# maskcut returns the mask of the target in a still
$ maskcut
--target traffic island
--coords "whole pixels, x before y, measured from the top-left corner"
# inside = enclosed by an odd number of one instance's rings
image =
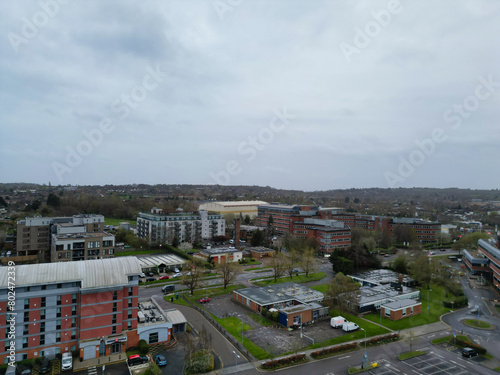
[[[400,354],[398,357],[398,359],[403,361],[408,359],[423,355],[427,354],[428,353],[424,351],[420,351],[416,350],[418,351],[412,351]]]
[[[460,321],[460,322],[465,325],[473,328],[485,330],[495,330],[497,326],[491,325],[491,324],[481,320],[473,319],[464,319]]]
[[[378,367],[378,363],[374,362],[374,363],[367,364],[365,367],[359,366],[350,367],[348,370],[348,373],[351,374],[361,373],[362,372],[371,370]]]

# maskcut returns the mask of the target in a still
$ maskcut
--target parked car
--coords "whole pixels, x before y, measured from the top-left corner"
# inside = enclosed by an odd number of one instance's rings
[[[147,276],[142,272],[142,273],[139,274],[139,277],[143,278]]]
[[[178,268],[174,268],[174,273],[180,273],[180,270]]]
[[[354,331],[360,328],[359,327],[356,323],[346,321],[342,326],[343,331],[348,332]]]
[[[385,255],[384,253],[384,257],[389,257],[390,255],[386,253]]]
[[[163,294],[167,294],[167,293],[175,291],[175,285],[171,284],[167,285],[166,285],[162,287],[162,290]]]
[[[134,355],[129,356],[128,361],[127,361],[129,366],[133,366],[142,364],[150,362],[147,356],[141,356],[137,354],[136,354]]]
[[[19,364],[16,368],[16,375],[30,375],[32,374],[32,370],[31,368],[24,365]]]
[[[169,279],[169,276],[167,275],[163,275],[165,276],[162,276],[158,279],[160,280],[164,280]]]
[[[153,277],[147,277],[146,280],[148,282],[157,280]]]
[[[66,352],[62,354],[61,367],[62,371],[67,371],[72,369],[73,363],[73,357],[71,352]]]
[[[47,358],[43,358],[42,361],[41,365],[38,371],[39,374],[47,374],[51,372],[51,363]]]
[[[441,251],[445,251],[447,250],[443,248],[441,249],[439,250]]]
[[[477,351],[471,348],[467,347],[466,347],[462,349],[462,356],[468,358],[473,357],[478,355]]]
[[[174,274],[173,273],[172,278],[181,277],[182,275],[183,274],[179,272]]]
[[[165,357],[162,355],[158,355],[155,357],[155,361],[158,366],[165,366],[167,365],[167,361]]]
[[[341,328],[346,321],[347,323],[347,320],[341,316],[339,316],[331,318],[331,320],[330,324],[332,328]]]
[[[189,251],[188,254],[188,255],[192,255],[195,253],[193,251]]]
[[[206,303],[210,302],[210,298],[209,297],[205,297],[199,300],[201,301],[198,302],[202,303]]]

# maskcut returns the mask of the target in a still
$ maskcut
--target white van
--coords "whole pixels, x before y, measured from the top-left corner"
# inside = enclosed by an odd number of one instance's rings
[[[339,316],[331,318],[331,322],[330,323],[331,327],[336,328],[341,328],[346,321],[347,323],[347,320],[341,316]]]
[[[347,332],[354,331],[360,328],[359,327],[356,323],[346,321],[342,326],[343,331]]]
[[[72,353],[70,352],[66,352],[62,354],[62,362],[61,367],[62,371],[67,371],[72,369],[72,364],[73,360]]]

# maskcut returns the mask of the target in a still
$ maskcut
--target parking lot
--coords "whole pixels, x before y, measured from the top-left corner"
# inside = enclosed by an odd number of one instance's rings
[[[204,308],[219,318],[231,316],[236,316],[241,320],[253,328],[243,332],[243,335],[259,346],[265,349],[273,355],[277,355],[307,347],[312,341],[317,342],[325,341],[332,338],[345,334],[341,329],[334,329],[329,326],[330,319],[315,322],[314,324],[303,327],[303,335],[309,336],[300,338],[300,329],[289,331],[278,324],[266,327],[258,323],[249,316],[250,310],[232,301],[230,296],[225,295],[212,298],[210,302],[203,305]]]

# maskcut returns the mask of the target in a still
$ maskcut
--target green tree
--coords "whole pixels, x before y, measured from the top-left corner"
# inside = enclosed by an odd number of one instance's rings
[[[426,285],[428,290],[430,285],[432,275],[431,270],[430,258],[425,254],[421,254],[409,265],[408,270],[410,275],[416,280],[423,285]]]
[[[252,246],[264,246],[266,242],[266,239],[265,232],[258,229],[252,233],[251,241],[250,241]]]
[[[359,293],[360,285],[349,277],[341,273],[337,273],[328,286],[327,291],[325,295],[324,302],[332,308],[337,308],[342,316],[347,312],[357,314],[360,298]]]
[[[476,249],[478,245],[478,241],[481,239],[487,239],[490,237],[487,233],[475,232],[464,236],[458,241],[453,244],[453,248],[458,250],[460,251],[463,249]]]
[[[332,264],[332,268],[334,272],[338,272],[342,273],[349,274],[353,272],[355,268],[354,262],[348,258],[346,252],[343,250],[335,250],[331,255],[329,259],[330,263]]]
[[[47,205],[55,208],[59,208],[61,204],[61,200],[60,197],[52,193],[50,193],[47,199]]]
[[[308,277],[310,273],[314,272],[316,266],[314,254],[314,249],[312,248],[308,248],[303,252],[302,257],[301,263],[300,263],[302,268],[305,273],[306,277]]]
[[[0,198],[0,206],[5,207],[7,207],[8,204],[7,203],[1,195]]]
[[[399,256],[392,262],[391,267],[394,271],[399,273],[406,274],[408,273],[407,260],[405,256]]]
[[[251,223],[251,219],[249,215],[245,215],[244,219],[243,221],[245,225],[249,225]]]

